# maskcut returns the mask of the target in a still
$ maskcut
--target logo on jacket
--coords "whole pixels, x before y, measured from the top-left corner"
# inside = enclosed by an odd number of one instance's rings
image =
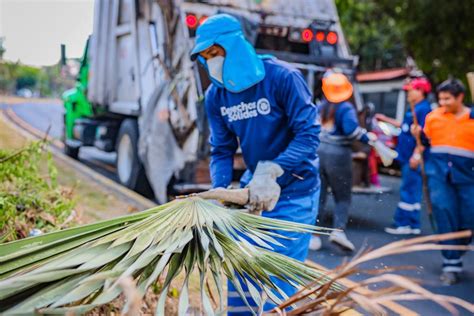
[[[269,102],[266,98],[262,98],[257,101],[257,112],[262,115],[266,115],[270,113],[271,109],[271,107]]]
[[[268,115],[271,111],[271,106],[267,98],[262,98],[255,102],[247,102],[249,103],[241,102],[240,104],[229,107],[228,108],[224,106],[220,108],[222,117],[227,116],[229,122],[245,120],[255,117],[259,115]]]

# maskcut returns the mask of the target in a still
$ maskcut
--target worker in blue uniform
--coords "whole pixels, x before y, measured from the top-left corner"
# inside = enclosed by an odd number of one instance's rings
[[[437,226],[437,234],[450,233],[468,230],[474,231],[474,108],[466,106],[464,102],[466,90],[462,82],[458,79],[451,78],[445,81],[437,87],[437,96],[439,107],[428,114],[426,118],[426,123],[422,132],[420,127],[412,126],[412,133],[421,137],[422,146],[418,149],[422,152],[429,150],[429,154],[425,162],[425,169],[428,180],[428,186],[433,209],[433,213]],[[440,278],[443,285],[451,285],[467,278],[463,274],[463,265],[462,258],[465,253],[463,249],[444,249],[442,252],[443,260]],[[440,244],[454,246],[467,246],[473,241],[470,236],[465,238],[442,241]]]
[[[352,154],[351,145],[356,140],[366,143],[376,141],[377,137],[359,126],[356,110],[349,100],[353,93],[353,87],[348,78],[343,74],[332,71],[328,71],[322,80],[322,88],[325,100],[320,107],[320,113],[322,122],[321,145],[317,151],[320,158],[321,195],[320,202],[320,209],[325,208],[329,187],[334,197],[335,205],[333,216],[333,227],[340,230],[333,231],[329,237],[329,241],[344,251],[355,251],[355,246],[347,236],[345,232],[348,221],[352,190]],[[321,244],[319,236],[313,236],[310,245],[310,249],[317,250]]]
[[[392,226],[384,228],[386,232],[392,234],[412,234],[417,235],[421,233],[421,226],[420,215],[422,195],[422,177],[420,168],[417,162],[421,159],[420,154],[415,151],[416,143],[415,139],[410,132],[410,127],[414,121],[414,116],[411,110],[408,110],[405,115],[402,124],[383,115],[377,115],[376,118],[401,128],[401,132],[398,138],[397,150],[398,154],[398,160],[401,165],[402,179],[400,189],[400,200],[395,211]],[[408,82],[403,88],[407,93],[407,101],[414,105],[415,113],[418,123],[422,127],[424,126],[426,115],[431,112],[431,106],[426,97],[431,91],[431,85],[427,79],[423,78],[415,78]]]
[[[207,71],[212,83],[206,92],[205,105],[210,127],[211,160],[210,170],[213,187],[227,187],[231,182],[233,174],[233,156],[240,145],[247,168],[246,176],[241,179],[242,184],[249,189],[249,208],[254,211],[262,210],[262,216],[314,225],[314,219],[317,213],[319,193],[318,160],[316,152],[319,142],[320,125],[317,110],[312,101],[312,95],[300,71],[288,64],[275,58],[257,55],[255,50],[245,38],[238,20],[228,14],[218,14],[207,19],[197,30],[196,42],[191,54],[191,58],[198,61]],[[298,234],[290,232],[279,232],[292,239],[277,239],[283,246],[274,246],[274,251],[302,261],[306,259],[310,237],[308,234]],[[257,304],[252,300],[246,286],[242,284],[251,308],[240,298],[233,283],[228,284],[228,315],[249,315],[256,311]],[[296,292],[294,287],[282,280],[276,280],[277,285],[289,296]],[[274,305],[267,303],[263,309],[271,309]]]

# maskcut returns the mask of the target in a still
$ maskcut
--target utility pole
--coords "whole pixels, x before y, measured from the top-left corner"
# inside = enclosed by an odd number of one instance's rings
[[[4,37],[0,37],[0,61],[4,60],[3,59],[3,54],[5,53],[6,49],[4,47],[4,42],[5,38]]]

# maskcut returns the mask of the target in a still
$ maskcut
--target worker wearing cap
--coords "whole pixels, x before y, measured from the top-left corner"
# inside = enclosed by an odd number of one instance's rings
[[[332,232],[328,240],[345,251],[353,251],[355,247],[345,234],[351,200],[352,180],[352,152],[351,145],[353,141],[358,140],[368,144],[371,140],[376,140],[376,136],[372,133],[367,133],[367,131],[359,126],[354,106],[348,101],[352,96],[353,88],[348,78],[343,73],[327,72],[322,81],[322,88],[326,101],[320,106],[320,114],[322,122],[322,131],[320,136],[321,144],[318,150],[320,161],[321,194],[320,203],[321,210],[325,207],[328,188],[330,187],[335,200],[335,208],[333,214],[333,227],[342,230]],[[318,236],[313,236],[310,245],[311,249],[315,250],[319,248],[321,242]]]
[[[376,115],[377,120],[384,121],[401,128],[401,132],[398,138],[397,150],[398,154],[398,160],[401,166],[401,173],[400,200],[395,211],[392,226],[384,228],[386,232],[392,234],[421,234],[421,228],[420,215],[422,195],[422,177],[419,164],[421,158],[420,153],[415,151],[416,141],[410,132],[410,127],[414,121],[414,115],[410,109],[405,114],[402,124],[381,114]],[[431,85],[426,78],[416,78],[409,81],[403,88],[407,94],[407,101],[414,106],[416,117],[420,126],[424,126],[426,116],[431,110],[431,106],[426,97],[431,91]]]
[[[437,224],[438,233],[447,233],[465,230],[474,230],[474,109],[468,107],[463,104],[465,89],[462,83],[456,79],[450,79],[440,84],[437,89],[439,108],[427,115],[422,137],[424,145],[430,148],[430,153],[425,162],[425,166],[434,216]],[[457,250],[443,250],[443,271],[441,275],[441,280],[446,286],[458,282],[462,270],[462,262],[461,258],[464,252]],[[469,245],[471,239],[459,239],[441,242],[448,245]],[[416,134],[416,130],[412,131]]]
[[[320,126],[316,107],[312,102],[312,95],[301,73],[290,65],[277,59],[257,55],[250,43],[244,38],[240,24],[236,18],[226,14],[218,14],[207,19],[197,30],[196,42],[191,54],[191,58],[198,61],[206,70],[212,83],[206,92],[205,103],[210,129],[211,158],[210,169],[213,187],[226,187],[231,183],[233,175],[233,157],[240,144],[245,163],[248,169],[241,181],[249,190],[249,209],[263,211],[262,216],[314,225],[314,219],[317,213],[319,193],[318,161],[316,152],[319,142]],[[291,232],[279,232],[290,239],[277,238],[282,245],[273,245],[275,251],[301,261],[306,259],[310,237],[308,234],[298,234]],[[240,284],[251,307],[241,298],[234,284],[228,283],[228,315],[249,315],[253,309],[255,313],[257,304],[253,301],[246,285]],[[289,296],[297,290],[285,281],[275,279],[275,283]],[[264,310],[272,309],[274,305],[266,303]]]

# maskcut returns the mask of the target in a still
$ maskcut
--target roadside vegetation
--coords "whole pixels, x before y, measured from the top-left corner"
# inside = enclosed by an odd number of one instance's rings
[[[6,242],[66,227],[74,222],[74,202],[72,198],[72,190],[58,185],[57,177],[58,171],[54,164],[51,153],[45,150],[46,143],[42,141],[31,143],[20,149],[0,149],[0,242]],[[41,168],[44,163],[47,168]]]
[[[44,233],[116,217],[138,211],[132,204],[116,196],[101,186],[73,170],[63,161],[54,157],[47,149],[44,142],[33,142],[19,134],[0,114],[0,244],[13,240],[21,239],[28,236],[33,229],[39,229]],[[164,280],[159,280],[148,289],[140,308],[143,313],[148,313],[155,310],[159,296],[163,288],[161,284]],[[166,315],[177,315],[178,298],[180,291],[177,285],[184,280],[184,276],[180,276],[170,285],[170,290],[166,298]],[[119,314],[126,302],[123,296],[110,303],[94,309],[90,314]],[[190,292],[189,296],[190,306],[198,310],[200,305],[199,286],[199,279],[197,275],[192,275],[189,281]],[[13,98],[8,98],[8,104],[22,103],[23,99]],[[127,284],[127,289],[132,286]]]
[[[118,198],[108,191],[84,176],[73,170],[62,161],[53,157],[47,149],[45,142],[33,142],[17,132],[0,115],[0,241],[4,242],[26,237],[35,229],[39,229],[43,233],[80,224],[127,214],[137,210],[129,202]]]
[[[61,67],[57,65],[37,67],[21,64],[20,62],[0,61],[0,93],[8,94],[12,95],[17,94],[23,94],[28,97],[59,97],[62,92],[74,86],[75,77],[66,72],[61,74]]]

